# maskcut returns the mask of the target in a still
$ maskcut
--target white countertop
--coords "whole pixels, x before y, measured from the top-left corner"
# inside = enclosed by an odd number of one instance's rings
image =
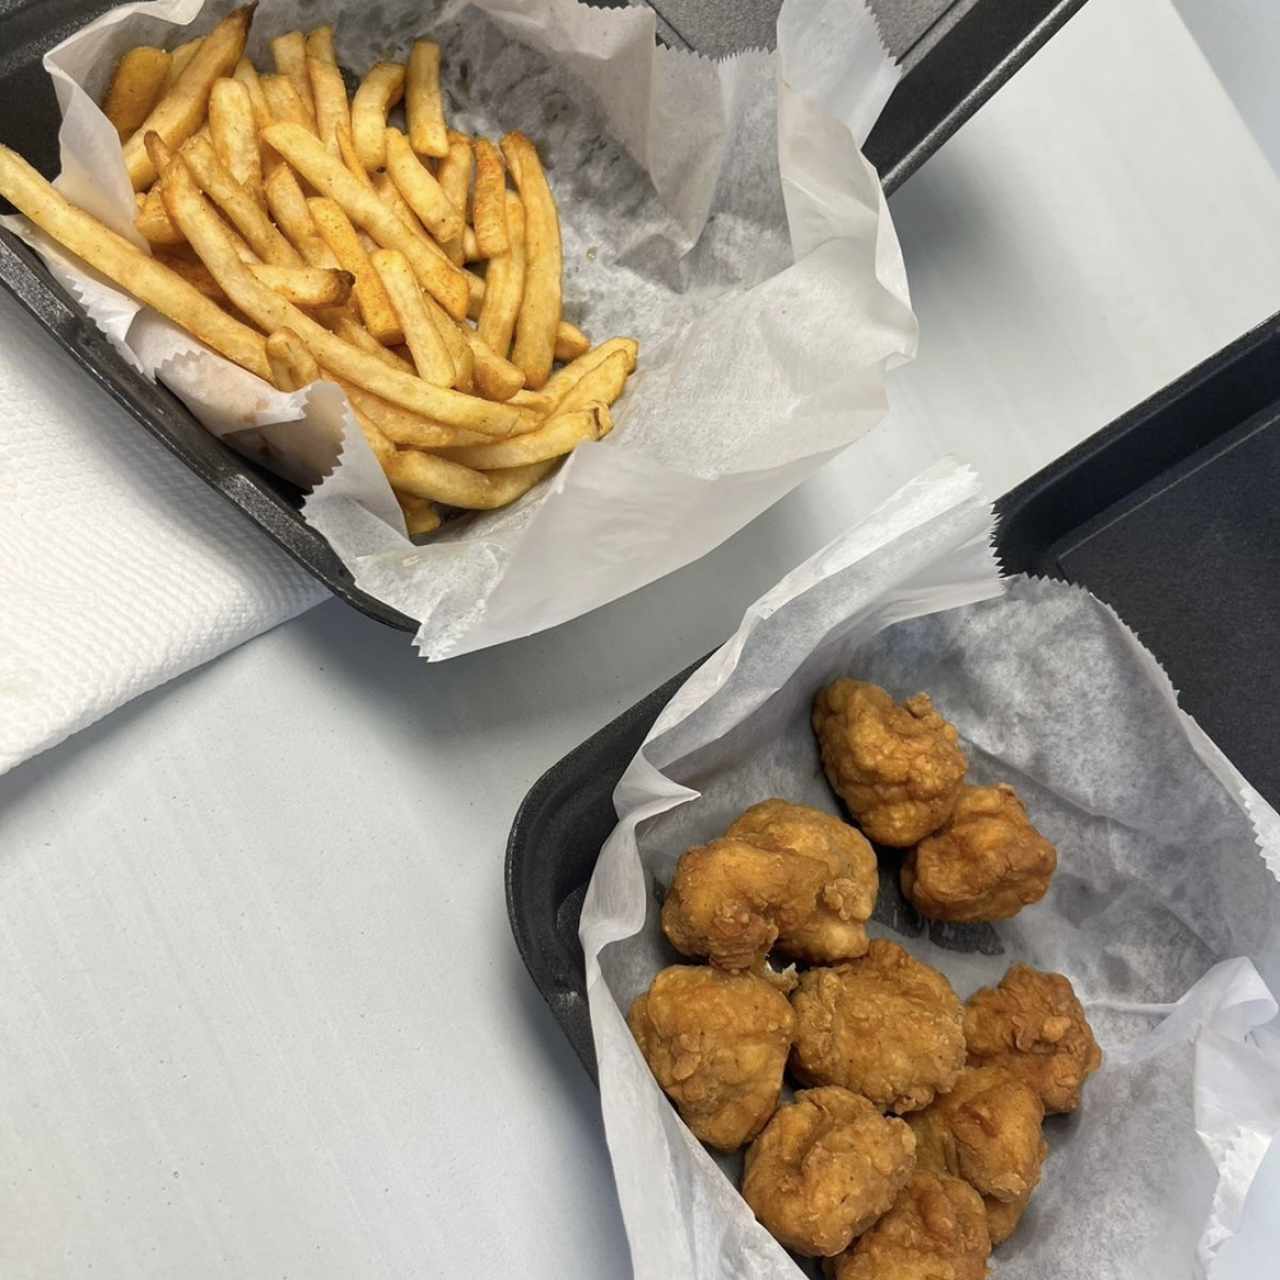
[[[501,877],[505,839],[516,805],[540,772],[600,725],[724,637],[749,601],[871,504],[947,450],[973,459],[997,495],[1269,314],[1280,302],[1280,186],[1166,0],[1092,3],[893,199],[922,328],[920,360],[893,376],[890,420],[821,475],[701,563],[587,618],[524,642],[428,668],[397,635],[333,601],[135,702],[0,780],[0,1160],[2,1277],[289,1277],[518,1276],[532,1280],[626,1276],[628,1262],[593,1090],[526,977],[508,931]],[[80,378],[43,338],[50,377]],[[0,326],[29,323],[3,298]]]

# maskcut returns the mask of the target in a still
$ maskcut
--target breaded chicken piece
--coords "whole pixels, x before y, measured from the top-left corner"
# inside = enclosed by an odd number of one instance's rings
[[[984,922],[1008,919],[1044,896],[1058,861],[1055,847],[1036,830],[1012,787],[1003,784],[989,787],[962,786],[953,814],[937,832],[921,841],[907,856],[901,870],[901,887],[904,894],[927,919],[956,922]]]
[[[934,708],[927,694],[920,693],[898,705],[880,686],[844,678],[818,693],[811,716],[827,778],[870,840],[895,848],[909,848],[942,826],[952,812],[966,769],[965,759],[957,744],[957,731]]]
[[[822,863],[827,875],[811,909],[798,919],[779,912],[776,949],[788,957],[814,964],[830,963],[863,955],[868,944],[864,923],[874,911],[879,886],[876,856],[867,840],[854,828],[838,818],[814,808],[772,798],[749,808],[726,830],[727,837],[744,839],[762,848],[784,851]]]
[[[830,1280],[984,1280],[991,1247],[981,1198],[966,1182],[953,1177],[918,1171],[890,1211],[856,1242],[851,1250],[826,1265]]]
[[[884,1117],[868,1099],[835,1086],[798,1091],[793,1103],[780,1108],[746,1154],[742,1194],[759,1220],[783,1245],[802,1255],[828,1257],[839,1253],[889,1209],[913,1173],[915,1139],[904,1121]]]
[[[1012,966],[997,987],[980,989],[968,1000],[963,1021],[969,1062],[973,1065],[1005,1065],[1036,1091],[1049,1114],[1069,1113],[1079,1106],[1083,1083],[1101,1064],[1103,1056],[1069,980],[1061,974],[1039,971],[1023,963]]]
[[[670,966],[656,976],[647,993],[634,1000],[628,1015],[628,1024],[648,1065],[692,1132],[705,1143],[724,1151],[736,1150],[758,1134],[776,1109],[795,1020],[786,996],[764,978],[750,973],[730,973],[704,966]]]
[[[961,1177],[983,1196],[993,1246],[1010,1236],[1040,1179],[1048,1147],[1042,1133],[1044,1111],[1038,1095],[1026,1083],[1001,1066],[965,1069],[950,1092],[936,1099],[928,1108],[911,1116],[909,1122],[916,1136],[919,1168]]]
[[[912,957],[898,944],[880,938],[871,942],[865,957],[830,968],[815,968],[803,973],[791,1000],[796,1014],[795,1041],[790,1065],[798,1079],[807,1084],[835,1084],[862,1094],[883,1110],[905,1113],[926,1107],[937,1093],[950,1089],[964,1064],[963,1009],[943,974]]]

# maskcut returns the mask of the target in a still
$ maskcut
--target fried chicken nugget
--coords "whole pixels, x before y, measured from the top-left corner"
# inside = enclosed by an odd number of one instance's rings
[[[819,965],[854,958],[866,953],[868,942],[864,925],[874,909],[878,891],[878,872],[875,854],[867,840],[845,821],[812,807],[771,799],[750,807],[727,829],[727,837],[744,839],[763,848],[785,850],[823,864],[828,875],[808,913],[798,919],[780,918],[776,949],[791,958]]]
[[[890,1211],[856,1242],[851,1250],[826,1265],[829,1280],[984,1280],[991,1246],[981,1198],[966,1182],[953,1177],[917,1171]]]
[[[946,978],[936,970],[910,956],[902,947],[888,940],[875,939],[863,958],[829,968],[813,968],[802,974],[791,1000],[797,1016],[791,1062],[792,1071],[805,1084],[836,1084],[864,1095],[882,1109],[902,1113],[921,1109],[952,1086],[964,1065],[963,1008]]]
[[[692,1132],[702,1141],[723,1151],[734,1151],[757,1135],[776,1109],[795,1019],[786,997],[764,977],[746,973],[729,973],[706,966],[670,966],[656,976],[647,993],[633,1001],[627,1023],[652,1072]]]
[[[842,1251],[891,1207],[913,1172],[915,1139],[904,1121],[884,1117],[868,1099],[835,1086],[798,1091],[793,1102],[780,1108],[746,1153],[742,1194],[759,1220],[783,1245],[805,1256],[829,1257]]]
[[[1011,1236],[1039,1182],[1048,1147],[1042,1133],[1044,1109],[1037,1092],[1003,1066],[989,1066],[964,1070],[951,1091],[908,1119],[916,1136],[919,1168],[961,1177],[981,1193],[988,1218],[988,1230],[993,1246]]]
[[[957,731],[934,708],[928,694],[920,693],[898,705],[882,687],[842,677],[819,693],[814,703],[812,722],[829,782],[871,840],[895,848],[909,848],[942,826],[952,812],[966,769],[966,761],[957,744]]]
[[[957,922],[985,922],[1007,919],[1044,896],[1058,861],[1055,847],[1036,830],[1012,787],[1003,784],[989,787],[963,786],[948,822],[909,853],[901,869],[902,893],[929,919]]]
[[[970,1065],[1003,1065],[1035,1089],[1048,1114],[1069,1113],[1079,1106],[1084,1081],[1101,1066],[1102,1054],[1069,980],[1061,974],[1039,971],[1023,963],[1012,966],[997,987],[980,989],[968,1000],[963,1021]]]

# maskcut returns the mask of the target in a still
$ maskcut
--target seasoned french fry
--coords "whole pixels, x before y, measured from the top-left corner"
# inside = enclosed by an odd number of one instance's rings
[[[543,388],[544,392],[554,399],[558,407],[562,406],[569,395],[582,380],[599,366],[620,354],[624,357],[624,377],[635,369],[638,353],[638,344],[634,339],[618,338],[606,342],[584,354],[552,375]],[[592,399],[605,397],[593,394]]]
[[[315,135],[314,116],[309,114],[295,87],[288,77],[279,74],[259,76],[260,84],[273,121],[293,124]]]
[[[286,392],[296,391],[321,378],[321,371],[313,356],[294,332],[287,327],[273,333],[266,340],[266,351],[271,370],[272,380],[278,390]]]
[[[325,369],[401,407],[438,422],[499,437],[530,428],[530,412],[437,387],[387,366],[372,356],[348,344],[257,281],[237,257],[220,219],[204,198],[180,155],[164,172],[161,187],[170,216],[210,270],[233,304],[265,332],[291,327]],[[261,366],[264,377],[268,374],[264,353]],[[196,293],[203,305],[209,302]]]
[[[635,366],[632,354],[624,349],[618,349],[598,363],[578,380],[558,402],[555,412],[558,415],[575,411],[593,403],[613,404],[621,394],[630,371]]]
[[[334,43],[334,32],[332,26],[327,24],[314,29],[307,35],[305,44],[307,57],[328,63],[333,65],[337,65]]]
[[[506,359],[510,352],[513,334],[523,294],[526,265],[523,204],[516,193],[504,192],[504,203],[508,248],[506,252],[490,259],[477,326],[478,335],[499,357]]]
[[[505,135],[501,143],[520,192],[525,218],[526,267],[524,288],[510,360],[524,370],[527,387],[538,389],[547,381],[553,361],[557,331],[561,316],[562,252],[558,212],[534,145],[525,135],[516,132]]]
[[[504,358],[497,355],[475,332],[464,326],[463,332],[473,355],[475,384],[481,395],[493,400],[508,402],[523,386],[523,372]]]
[[[410,537],[422,536],[435,531],[441,524],[441,517],[435,506],[428,500],[420,498],[414,495],[397,492],[395,495],[403,513],[407,532]]]
[[[265,181],[265,191],[269,210],[277,225],[310,266],[325,268],[339,268],[339,262],[316,226],[301,188],[292,170],[285,164],[280,164]]]
[[[377,340],[388,345],[397,345],[403,337],[399,320],[385,289],[347,215],[337,202],[323,198],[311,198],[307,203],[314,223],[343,268],[354,276],[355,282],[353,293],[365,326]]]
[[[295,305],[302,307],[332,307],[344,305],[352,294],[355,278],[350,271],[309,266],[282,266],[265,264],[249,264],[249,269],[255,278]]]
[[[249,59],[242,57],[236,64],[232,77],[244,86],[249,96],[255,125],[260,130],[270,124],[273,119],[257,70]]]
[[[242,55],[254,5],[248,5],[232,12],[205,37],[188,65],[124,145],[124,158],[134,190],[147,188],[157,176],[144,144],[145,133],[155,131],[170,147],[176,147],[196,132],[205,117],[210,91],[215,80],[230,73]]]
[[[590,339],[577,327],[562,319],[557,328],[554,356],[557,361],[570,362],[587,352],[591,346]]]
[[[158,172],[162,172],[173,161],[174,151],[153,131],[144,140],[149,155]],[[147,212],[154,204],[159,207],[165,223],[175,238],[174,244],[186,246],[185,239],[169,218],[167,208],[164,204],[161,188],[157,182],[148,193],[146,198]],[[232,226],[224,224],[226,234],[241,262],[247,264],[259,264],[261,260],[259,256]],[[203,133],[197,133],[190,142],[201,140],[208,146],[208,139],[203,137]],[[148,213],[148,217],[153,217],[156,228],[160,227],[159,218]]]
[[[171,52],[166,82],[164,88],[166,92],[174,85],[183,72],[190,64],[203,42],[203,36],[179,44]]]
[[[171,247],[186,243],[181,234],[172,224],[164,207],[158,188],[154,187],[142,198],[135,224],[136,228],[150,244],[160,247]]]
[[[487,259],[505,254],[508,249],[507,219],[505,205],[505,170],[501,153],[489,139],[477,138],[474,144],[475,174],[472,201],[472,224],[474,228],[476,256]]]
[[[396,455],[396,448],[375,423],[366,414],[352,406],[353,415],[371,451],[385,472],[389,463]]]
[[[403,95],[405,79],[405,68],[402,64],[382,62],[374,65],[369,71],[355,93],[351,105],[352,131],[357,153],[366,170],[371,171],[382,168],[385,162],[385,132],[388,112],[398,103]]]
[[[152,110],[164,90],[172,57],[167,51],[148,46],[138,46],[126,52],[117,65],[102,108],[123,143],[129,138]]]
[[[341,205],[352,221],[369,232],[381,247],[397,249],[405,255],[422,285],[452,317],[460,319],[467,313],[468,287],[466,277],[442,256],[432,252],[372,191],[365,187],[315,138],[296,126],[278,123],[264,131],[264,139],[317,189]]]
[[[475,273],[464,268],[464,274],[468,288],[468,318],[478,321],[481,312],[486,289],[485,279]]]
[[[206,267],[197,259],[186,257],[169,250],[160,249],[153,253],[154,260],[165,266],[197,289],[206,297],[216,302],[225,302],[226,297],[221,288]]]
[[[535,431],[505,441],[447,449],[441,456],[481,471],[488,471],[523,466],[560,457],[570,452],[580,443],[602,439],[613,428],[607,406],[598,402],[551,418]]]
[[[265,378],[269,373],[262,336],[234,319],[171,270],[64,199],[35,169],[9,148],[0,145],[0,194],[60,245],[144,303],[151,306],[223,356]],[[506,415],[520,412],[501,408]]]
[[[463,134],[449,130],[449,153],[438,163],[437,180],[446,197],[464,221],[467,208],[474,164],[471,140]],[[443,248],[451,261],[460,266],[464,259],[463,231],[460,226],[455,234],[446,236],[443,232],[438,233]]]
[[[363,187],[376,194],[373,182],[356,152],[349,125],[340,123],[335,132],[335,141],[338,155],[348,170]]]
[[[455,378],[455,366],[440,332],[427,311],[421,289],[406,259],[397,250],[379,250],[371,256],[372,264],[380,279],[397,317],[418,375],[427,381],[443,387],[452,385]]]
[[[385,159],[388,173],[403,198],[432,235],[440,242],[442,249],[450,241],[461,235],[463,227],[463,215],[451,201],[438,181],[418,160],[403,133],[393,127],[385,130]]]
[[[376,356],[391,367],[409,374],[416,373],[413,364],[381,344],[357,321],[351,315],[337,317],[332,327],[336,335],[355,346]]]
[[[201,138],[192,138],[182,147],[182,155],[200,187],[215,203],[244,237],[251,247],[265,262],[277,265],[301,267],[304,263],[300,255],[267,217],[261,206],[231,174],[218,158],[211,144]]]
[[[491,438],[480,433],[445,425],[412,413],[377,396],[336,375],[330,375],[345,391],[353,406],[389,440],[400,447],[435,448],[487,443]]]
[[[334,63],[309,57],[306,64],[311,86],[318,136],[332,152],[338,154],[338,141],[336,133],[339,126],[350,129],[350,109],[345,85],[340,71]]]
[[[259,205],[265,207],[261,158],[252,104],[248,89],[241,81],[224,77],[215,81],[210,95],[209,108],[210,137],[216,154],[231,175],[254,199]]]
[[[269,43],[277,73],[286,76],[295,89],[313,128],[318,124],[306,60],[305,38],[301,31],[295,30],[273,38]]]
[[[406,226],[437,252],[443,253],[404,199],[388,173],[384,171],[378,174],[374,180],[374,188],[376,193],[386,206],[394,212]]]
[[[414,43],[408,64],[405,97],[409,141],[414,151],[420,155],[441,158],[448,154],[449,146],[444,117],[442,94],[439,81],[440,49],[435,42],[419,40]]]
[[[444,458],[413,450],[400,450],[383,465],[388,478],[396,489],[456,507],[478,510],[495,509],[509,504],[531,488],[555,467],[556,459],[489,473],[483,473]]]

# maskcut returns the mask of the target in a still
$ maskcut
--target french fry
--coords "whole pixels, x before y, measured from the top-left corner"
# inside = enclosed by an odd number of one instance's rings
[[[561,457],[570,452],[581,442],[600,440],[612,430],[612,421],[606,406],[598,402],[551,418],[535,431],[503,441],[472,446],[448,448],[441,456],[480,471],[489,471],[524,466]]]
[[[635,370],[638,353],[638,343],[629,338],[619,338],[610,340],[591,350],[556,372],[543,387],[544,392],[554,399],[558,407],[563,405],[567,397],[582,380],[599,366],[620,354],[624,357],[624,376]],[[593,400],[604,396],[592,396]]]
[[[314,135],[315,131],[314,116],[309,114],[292,81],[286,76],[277,74],[260,76],[260,84],[269,110],[274,122],[285,122],[296,125]]]
[[[373,65],[355,93],[351,105],[352,131],[357,153],[366,170],[371,171],[382,168],[385,162],[385,133],[388,112],[400,101],[404,91],[405,69],[402,64],[384,62]]]
[[[164,207],[158,188],[154,187],[144,196],[140,192],[141,202],[135,224],[137,229],[150,244],[159,247],[172,247],[186,243],[181,234],[172,224]]]
[[[377,357],[391,367],[412,375],[415,371],[413,364],[381,344],[357,321],[349,315],[337,317],[333,326],[335,334],[344,340]]]
[[[293,86],[314,129],[317,121],[310,80],[306,63],[305,37],[301,31],[295,30],[273,38],[269,43],[277,73],[286,76]]]
[[[438,181],[418,160],[404,134],[394,128],[386,128],[385,133],[385,159],[387,170],[402,197],[431,234],[440,242],[442,248],[451,240],[461,235],[463,227],[463,215],[450,199]]]
[[[231,175],[254,199],[261,207],[265,207],[261,158],[253,109],[248,89],[241,81],[224,77],[215,81],[210,95],[209,114],[210,137],[216,154]]]
[[[306,202],[314,223],[342,267],[353,275],[355,282],[353,293],[365,326],[377,340],[387,345],[399,344],[403,336],[399,320],[380,278],[358,238],[350,220],[338,202],[323,198],[313,198]]]
[[[555,409],[555,401],[543,391],[532,391],[525,389],[520,389],[506,402],[511,404],[529,408],[536,412],[541,417],[549,417]]]
[[[557,403],[556,415],[572,412],[593,403],[613,404],[621,394],[628,376],[634,365],[634,360],[630,352],[624,349],[618,349],[599,362],[582,376]]]
[[[348,124],[340,124],[336,130],[335,141],[338,155],[348,170],[357,181],[368,190],[376,193],[373,182],[355,150],[354,141]]]
[[[530,489],[556,466],[556,459],[489,473],[480,472],[447,459],[414,450],[400,450],[383,465],[393,488],[421,497],[464,509],[487,510],[508,505]]]
[[[376,193],[386,206],[394,212],[406,226],[437,252],[443,253],[404,199],[388,173],[384,171],[379,173],[374,179],[374,188]]]
[[[509,401],[523,386],[523,372],[503,357],[497,355],[475,332],[464,326],[463,332],[473,357],[475,386],[485,398],[500,401]]]
[[[323,369],[346,379],[394,404],[435,421],[501,438],[528,428],[533,417],[528,411],[439,388],[388,366],[342,340],[257,281],[237,257],[220,219],[204,198],[180,155],[165,171],[160,184],[169,214],[232,302],[247,317],[267,333],[286,327],[298,334]],[[263,377],[269,374],[263,353],[261,367]],[[196,294],[204,305],[209,301]]]
[[[209,271],[198,259],[183,256],[170,250],[161,249],[152,254],[154,260],[165,266],[197,289],[206,297],[216,302],[222,303],[226,301],[226,296]]]
[[[172,56],[166,51],[148,46],[138,46],[126,52],[117,65],[102,108],[123,143],[129,138],[152,110],[164,90]]]
[[[438,158],[448,155],[449,145],[444,118],[442,94],[439,81],[440,51],[438,44],[425,40],[418,40],[414,44],[409,58],[405,91],[406,112],[410,146],[420,155]]]
[[[158,172],[162,172],[172,161],[174,153],[154,131],[146,137],[145,142],[149,155]],[[241,262],[247,264],[257,264],[261,262],[259,255],[254,251],[238,232],[229,225],[224,224],[226,234]],[[155,203],[159,205],[166,223],[177,240],[176,244],[188,247],[180,230],[173,226],[163,201],[161,189],[157,182],[147,194],[146,201],[148,209]],[[201,139],[202,135],[198,133],[190,142]]]
[[[397,317],[418,375],[427,381],[443,387],[452,385],[455,378],[455,366],[439,330],[427,311],[421,289],[406,259],[397,250],[379,250],[371,256],[372,264],[380,279]]]
[[[339,268],[338,260],[316,226],[305,197],[294,173],[286,164],[280,164],[265,181],[265,191],[269,210],[278,227],[309,265],[324,268]]]
[[[351,117],[345,84],[340,71],[334,63],[309,57],[306,64],[311,87],[316,119],[316,131],[321,140],[333,153],[338,154],[338,141],[336,133],[339,126],[345,127],[349,133]]]
[[[437,165],[437,180],[446,197],[465,222],[474,163],[471,140],[463,134],[448,130],[449,152]],[[451,261],[460,266],[464,259],[463,231],[460,226],[455,234],[446,236],[443,232],[439,233],[442,247]]]
[[[249,97],[256,127],[260,130],[272,123],[273,119],[257,70],[249,59],[242,57],[236,64],[232,77],[244,86]]]
[[[145,133],[155,131],[170,147],[177,147],[198,130],[205,116],[210,92],[215,80],[230,73],[242,55],[254,5],[248,5],[233,11],[205,37],[188,65],[124,145],[124,158],[134,190],[144,189],[154,181],[156,174],[144,144]]]
[[[478,321],[481,312],[486,289],[486,282],[484,278],[471,271],[464,268],[464,274],[468,288],[468,318]]]
[[[64,199],[43,177],[16,153],[0,145],[0,194],[60,245],[144,303],[151,306],[226,358],[265,378],[269,373],[262,336],[234,319],[171,270]],[[507,415],[520,411],[502,409]]]
[[[341,205],[353,222],[368,231],[381,247],[397,249],[407,257],[420,283],[452,317],[460,319],[467,313],[468,287],[466,277],[442,256],[432,252],[373,192],[365,187],[315,138],[296,126],[276,123],[263,132],[264,139],[317,189]]]
[[[561,318],[557,330],[554,354],[557,361],[570,362],[587,352],[591,346],[590,340],[580,329]]]
[[[505,134],[501,144],[519,189],[525,217],[526,268],[524,289],[510,359],[525,372],[526,386],[535,389],[542,387],[550,375],[561,311],[562,249],[557,209],[534,145],[521,132]]]
[[[307,35],[305,45],[307,57],[337,66],[337,61],[334,44],[334,32],[332,26],[327,24],[314,29]]]
[[[407,532],[410,537],[422,536],[435,531],[442,522],[439,512],[431,501],[397,491],[395,495],[403,513]]]
[[[397,451],[394,445],[368,416],[352,406],[353,416],[374,456],[385,472],[389,463],[395,456]]]
[[[490,259],[477,326],[478,335],[499,357],[506,359],[510,352],[513,334],[524,290],[525,260],[524,212],[520,196],[511,192],[504,192],[504,203],[508,248],[506,252]]]
[[[309,266],[281,266],[263,263],[249,265],[249,269],[256,279],[296,306],[314,308],[343,306],[352,294],[355,278],[351,272],[341,269],[331,269]]]
[[[485,256],[480,252],[474,229],[469,225],[464,228],[463,239],[464,261],[468,263],[484,260]]]
[[[182,154],[198,184],[243,236],[250,246],[265,262],[277,265],[301,267],[304,263],[298,252],[268,219],[261,206],[231,174],[218,158],[211,143],[199,138],[193,138],[183,145]]]
[[[313,356],[294,332],[286,327],[271,334],[266,341],[266,350],[273,382],[277,389],[284,392],[296,391],[321,378],[321,371]]]
[[[203,36],[179,44],[171,52],[166,81],[164,88],[166,92],[173,86],[192,60],[203,42]]]
[[[347,394],[353,406],[389,440],[398,446],[417,448],[441,448],[486,443],[491,438],[479,433],[448,426],[414,414],[375,395],[336,375],[330,375]]]
[[[507,219],[505,205],[505,170],[501,153],[489,139],[477,138],[473,147],[475,163],[474,189],[472,199],[472,219],[477,257],[489,259],[505,254],[508,249]]]

